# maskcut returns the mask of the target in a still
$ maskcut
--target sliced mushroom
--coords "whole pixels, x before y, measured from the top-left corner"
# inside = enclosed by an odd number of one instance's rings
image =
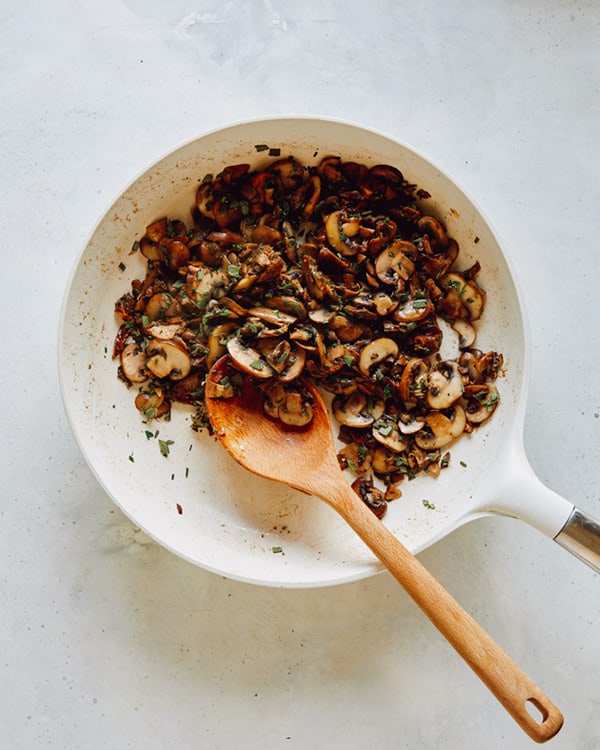
[[[451,317],[467,317],[471,320],[475,320],[479,319],[483,311],[485,303],[485,292],[482,290],[474,279],[467,280],[459,273],[454,272],[446,274],[440,281],[440,285],[446,290],[446,295],[444,304],[452,309],[447,310]]]
[[[297,318],[293,316],[274,308],[266,307],[253,307],[248,310],[248,315],[256,318],[268,324],[280,327],[286,327],[296,322]]]
[[[177,305],[172,296],[164,292],[160,292],[151,296],[146,304],[144,312],[147,317],[150,321],[155,321],[167,317],[174,312],[177,312]]]
[[[360,222],[357,216],[347,217],[344,211],[339,210],[330,214],[325,221],[325,231],[329,244],[343,256],[356,255],[358,249],[358,245],[346,241],[359,234]]]
[[[328,309],[324,307],[319,307],[308,312],[308,316],[312,322],[321,325],[326,325],[332,321],[336,315],[336,311]]]
[[[500,400],[500,396],[496,387],[490,383],[477,386],[468,386],[464,394],[469,396],[465,409],[467,421],[473,424],[480,424],[486,420],[492,415]]]
[[[292,426],[305,426],[313,419],[313,411],[312,407],[300,393],[296,391],[286,392],[285,402],[279,407],[278,414],[280,420],[285,424]]]
[[[475,342],[477,333],[476,329],[471,322],[464,318],[461,318],[454,320],[451,327],[456,333],[458,337],[458,345],[461,350],[469,348],[473,346]]]
[[[383,403],[370,404],[365,394],[359,391],[355,391],[348,396],[337,395],[333,400],[332,405],[333,414],[339,423],[348,427],[363,428],[371,426],[377,418],[379,418],[383,412]]]
[[[295,297],[289,296],[274,296],[267,299],[265,303],[267,307],[276,309],[283,313],[291,316],[296,320],[304,320],[307,316],[307,311],[305,306],[300,300]]]
[[[464,386],[458,363],[449,360],[441,362],[430,372],[428,380],[428,386],[426,398],[429,405],[432,409],[440,410],[447,409],[460,399],[464,391]]]
[[[417,418],[412,412],[406,412],[399,415],[398,420],[398,427],[401,433],[405,435],[410,435],[414,434],[424,427],[425,423],[423,418]]]
[[[191,367],[191,361],[184,344],[177,340],[167,340],[153,339],[148,345],[146,350],[147,360],[146,367],[156,376],[160,378],[170,377],[173,380],[179,380],[184,378],[189,374]]]
[[[208,369],[226,352],[226,337],[236,328],[236,324],[230,321],[218,325],[212,329],[208,337],[208,354],[206,360],[206,365]]]
[[[233,385],[227,377],[216,383],[212,378],[207,379],[205,390],[206,397],[211,398],[232,398],[234,394],[234,390]]]
[[[148,334],[154,338],[165,340],[173,339],[177,334],[181,332],[182,326],[180,323],[172,323],[170,324],[155,324],[145,329]]]
[[[147,357],[144,351],[138,343],[130,343],[124,347],[120,357],[122,375],[131,383],[141,383],[146,381],[148,377],[146,366]]]
[[[384,416],[376,421],[372,427],[372,433],[375,440],[393,452],[398,453],[404,451],[409,445],[409,439],[400,432],[398,425],[395,421]]]
[[[334,331],[339,340],[343,343],[350,343],[355,341],[364,336],[370,330],[366,324],[354,321],[345,316],[340,314],[336,314],[329,323],[329,328]]]
[[[361,499],[378,518],[383,518],[387,509],[387,503],[383,493],[374,484],[372,478],[360,477],[353,482],[351,486]]]
[[[448,236],[445,228],[439,220],[432,216],[426,215],[420,217],[417,223],[418,229],[430,236],[429,237],[431,242],[435,247],[444,248],[448,245]]]
[[[364,347],[361,353],[359,363],[359,370],[364,376],[368,376],[373,367],[387,360],[393,360],[398,356],[399,350],[397,343],[392,339],[385,337],[381,337],[371,342]]]
[[[409,360],[402,373],[398,389],[400,396],[405,403],[411,403],[426,395],[427,389],[427,380],[430,368],[428,360],[416,357]]]
[[[398,307],[399,303],[397,300],[393,300],[386,292],[378,292],[373,295],[373,303],[376,311],[379,316],[386,316],[392,313]]]
[[[275,419],[279,419],[279,408],[285,403],[286,393],[283,385],[275,381],[271,381],[262,389],[265,395],[265,399],[263,405],[264,411],[270,416]]]
[[[233,362],[237,368],[257,378],[266,379],[274,376],[276,373],[263,356],[256,350],[250,347],[247,347],[239,337],[234,337],[227,342],[226,348]]]
[[[415,435],[416,444],[422,449],[428,451],[438,449],[447,445],[462,434],[466,425],[466,417],[464,409],[460,405],[456,404],[445,412],[434,411],[428,414],[425,418],[425,427]]]
[[[411,323],[423,320],[433,312],[434,308],[433,303],[426,296],[420,295],[409,299],[398,307],[393,316],[395,320],[404,323]]]
[[[380,281],[386,284],[391,285],[403,286],[404,282],[411,276],[415,269],[415,265],[412,259],[415,254],[415,246],[410,242],[401,240],[397,240],[379,254],[375,263],[375,272]]]
[[[134,401],[136,408],[143,414],[146,419],[150,419],[159,418],[169,412],[171,407],[169,402],[165,400],[163,389],[158,387],[150,390],[143,390],[139,392]]]

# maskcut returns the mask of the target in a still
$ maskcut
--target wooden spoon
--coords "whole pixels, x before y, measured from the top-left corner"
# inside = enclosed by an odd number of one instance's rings
[[[441,633],[474,671],[526,733],[536,742],[545,742],[557,734],[563,723],[562,713],[537,686],[452,597],[443,587],[367,507],[347,483],[339,467],[328,413],[322,398],[311,383],[303,382],[314,398],[314,418],[306,428],[289,427],[266,416],[263,410],[263,395],[252,382],[246,382],[238,395],[231,398],[206,398],[209,419],[217,437],[235,460],[252,472],[322,499],[338,512],[392,574]],[[207,379],[215,386],[231,375],[227,355],[213,366]]]

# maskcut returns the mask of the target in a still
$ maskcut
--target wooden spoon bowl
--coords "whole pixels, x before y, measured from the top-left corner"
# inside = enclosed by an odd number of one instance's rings
[[[545,742],[557,734],[564,722],[561,712],[540,689],[479,625],[367,507],[347,483],[339,467],[328,413],[320,394],[309,381],[302,382],[312,396],[314,416],[309,426],[299,428],[291,427],[268,417],[263,410],[263,394],[251,380],[245,381],[239,392],[231,398],[205,398],[209,419],[217,437],[235,460],[252,472],[322,499],[335,509],[386,567],[446,639],[463,658],[526,733],[537,742]],[[213,366],[208,377],[209,385],[216,386],[233,373],[227,354]]]

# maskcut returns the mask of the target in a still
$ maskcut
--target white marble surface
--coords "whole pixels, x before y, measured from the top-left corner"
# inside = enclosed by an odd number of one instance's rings
[[[2,431],[0,746],[9,750],[40,748],[367,748],[522,750],[533,745],[387,575],[327,590],[285,591],[235,583],[190,566],[139,535],[99,488],[69,432],[58,391],[55,350],[60,304],[68,274],[92,226],[127,182],[163,153],[202,132],[239,119],[270,114],[319,114],[337,116],[391,133],[429,156],[475,196],[506,243],[528,301],[533,344],[533,368],[525,440],[531,462],[544,483],[600,517],[598,483],[600,342],[597,287],[600,268],[600,6],[593,0],[394,2],[319,1],[113,0],[97,3],[68,0],[4,0],[0,9],[2,204],[3,419]],[[559,750],[596,750],[600,745],[600,582],[596,574],[538,533],[515,521],[489,518],[461,530],[421,555],[424,562],[561,707],[566,725],[550,745]]]

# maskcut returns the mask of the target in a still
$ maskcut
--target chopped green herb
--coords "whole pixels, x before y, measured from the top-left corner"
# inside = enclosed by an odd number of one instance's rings
[[[250,363],[250,367],[251,367],[256,370],[262,370],[264,366],[262,362],[260,360],[256,360]]]
[[[136,253],[140,248],[140,242],[136,240],[133,244],[131,250],[131,254]]]
[[[353,364],[354,360],[352,356],[348,354],[343,354],[343,359],[346,365],[350,367]]]
[[[121,271],[125,271],[126,269],[126,265],[122,262],[120,262],[118,266]]]
[[[132,463],[134,463],[134,457],[132,452],[128,457],[128,460]]]
[[[425,499],[423,499],[422,502],[423,506],[427,508],[427,509],[431,509],[434,510],[436,506],[435,505],[435,504]]]
[[[283,551],[282,547],[280,546],[273,546],[272,548],[272,552],[276,554],[282,553]]]
[[[165,440],[159,439],[159,448],[161,453],[164,457],[168,457],[170,450],[170,446],[175,442],[172,440]]]
[[[146,430],[145,433],[146,438],[149,440],[153,438],[154,437],[154,433],[151,431],[150,430]]]
[[[261,152],[269,150],[269,149],[268,145],[264,144],[259,144],[254,146],[257,152]]]
[[[460,464],[461,466],[466,468],[467,466],[467,464],[463,461],[461,459]]]

